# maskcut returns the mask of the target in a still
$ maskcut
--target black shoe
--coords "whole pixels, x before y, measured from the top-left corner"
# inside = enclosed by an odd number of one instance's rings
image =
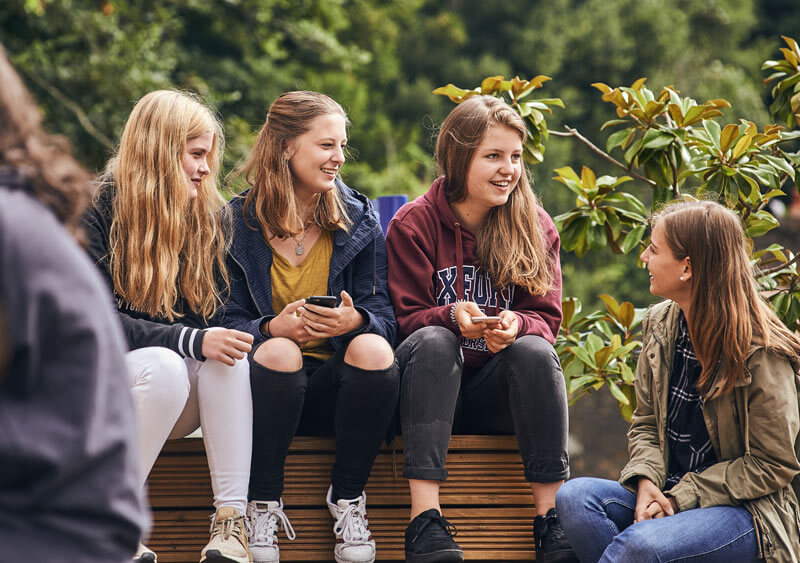
[[[405,559],[407,563],[428,563],[461,562],[464,558],[462,549],[452,539],[457,533],[456,528],[451,524],[435,509],[430,509],[415,517],[405,530]]]
[[[537,563],[579,563],[579,560],[569,543],[563,530],[559,524],[555,508],[551,508],[545,516],[536,516],[533,523],[533,530]]]

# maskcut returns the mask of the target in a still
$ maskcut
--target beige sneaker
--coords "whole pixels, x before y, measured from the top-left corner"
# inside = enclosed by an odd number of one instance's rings
[[[138,548],[136,554],[133,559],[133,563],[157,563],[157,557],[155,553],[144,545],[140,543]]]
[[[225,506],[218,509],[212,517],[211,532],[211,537],[209,542],[202,551],[200,563],[252,563],[252,556],[247,546],[248,538],[244,516],[233,507]]]

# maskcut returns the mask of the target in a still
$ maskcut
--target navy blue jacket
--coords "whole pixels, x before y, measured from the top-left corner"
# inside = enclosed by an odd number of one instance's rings
[[[327,293],[339,297],[342,290],[348,291],[358,311],[369,321],[357,331],[329,339],[334,349],[339,349],[358,333],[377,333],[394,346],[396,335],[396,323],[387,288],[387,262],[385,240],[375,213],[367,197],[337,180],[337,186],[352,224],[349,232],[341,229],[334,232]],[[258,225],[255,214],[249,209],[247,222],[242,211],[246,192],[230,201],[233,224],[233,240],[228,255],[227,265],[231,283],[230,296],[220,321],[224,326],[253,334],[256,343],[268,338],[259,328],[263,321],[278,314],[273,309],[270,271],[272,263],[272,252],[261,231],[250,227]]]

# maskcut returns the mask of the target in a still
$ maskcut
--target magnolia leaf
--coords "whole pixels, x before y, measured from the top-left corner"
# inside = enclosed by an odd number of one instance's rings
[[[639,225],[631,230],[626,236],[623,242],[622,247],[623,253],[627,254],[640,243],[644,234],[646,226],[644,225]]]
[[[729,150],[735,139],[737,139],[739,135],[739,127],[734,124],[729,124],[725,126],[720,135],[720,144],[719,148],[724,154]]]
[[[607,309],[611,315],[615,318],[619,319],[620,313],[620,308],[619,304],[614,297],[607,294],[601,294],[598,296],[605,304]]]
[[[615,382],[607,378],[606,384],[614,397],[620,403],[624,405],[630,405],[631,402],[628,398],[620,389]]]
[[[596,189],[596,177],[594,172],[587,166],[582,166],[581,179],[582,184],[585,189]]]

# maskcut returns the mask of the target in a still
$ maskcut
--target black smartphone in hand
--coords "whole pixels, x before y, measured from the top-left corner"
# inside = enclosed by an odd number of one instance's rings
[[[336,307],[337,298],[335,296],[321,295],[312,295],[306,299],[306,303],[329,308],[333,308]]]

